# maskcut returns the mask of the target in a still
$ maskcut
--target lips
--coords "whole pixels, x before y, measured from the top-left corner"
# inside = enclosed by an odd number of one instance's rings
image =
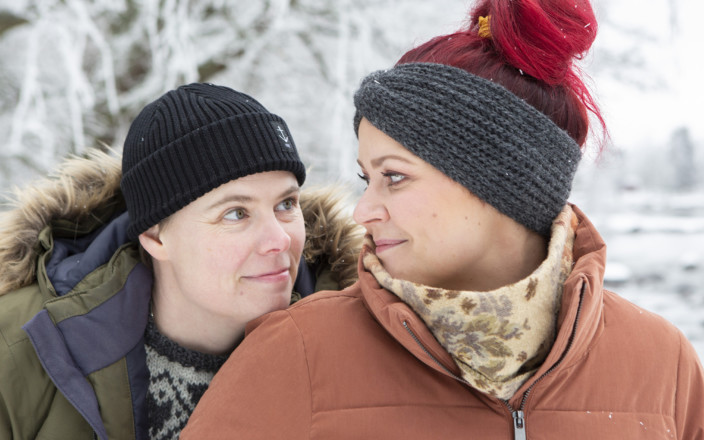
[[[406,240],[385,239],[374,240],[376,248],[376,253],[378,254],[387,250],[395,247],[406,242]]]
[[[290,280],[290,276],[289,267],[285,267],[276,269],[262,273],[243,277],[244,278],[252,281],[259,282],[265,282],[274,283],[279,282],[286,281]]]

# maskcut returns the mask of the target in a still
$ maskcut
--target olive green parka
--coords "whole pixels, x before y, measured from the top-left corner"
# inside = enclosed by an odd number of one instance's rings
[[[152,271],[142,263],[137,245],[126,239],[127,215],[120,190],[120,158],[108,153],[94,152],[87,158],[71,159],[62,164],[57,173],[15,193],[12,209],[0,214],[0,439],[147,439],[146,392],[149,380],[143,338],[146,326],[152,283]],[[328,187],[302,192],[301,203],[308,237],[304,250],[305,263],[299,270],[299,281],[313,290],[346,287],[356,280],[356,260],[362,237],[361,229],[353,223],[341,188]]]

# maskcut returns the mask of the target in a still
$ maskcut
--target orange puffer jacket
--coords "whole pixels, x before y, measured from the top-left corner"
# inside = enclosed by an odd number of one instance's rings
[[[595,439],[671,439],[704,440],[704,371],[692,346],[673,325],[603,289],[605,243],[581,211],[574,209],[580,220],[574,246],[575,266],[565,285],[557,338],[542,368],[507,402],[474,390],[463,382],[458,368],[417,315],[399,298],[380,287],[374,278],[359,265],[360,282],[343,291],[316,294],[283,311],[272,313],[249,324],[248,336],[216,376],[182,434],[182,439],[246,438],[251,439]]]

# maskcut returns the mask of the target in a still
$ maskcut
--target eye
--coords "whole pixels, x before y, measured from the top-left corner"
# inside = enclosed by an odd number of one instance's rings
[[[386,178],[389,179],[389,185],[391,186],[401,182],[405,179],[406,179],[406,176],[395,172],[385,172],[381,174]]]
[[[294,198],[290,198],[281,202],[276,206],[275,210],[278,211],[289,211],[293,209],[297,206],[297,202]]]
[[[369,177],[363,174],[357,173],[357,176],[363,181],[364,181],[367,186],[369,185]]]
[[[241,220],[247,217],[247,213],[245,209],[243,208],[237,208],[229,211],[225,214],[224,219],[228,220],[233,221]]]

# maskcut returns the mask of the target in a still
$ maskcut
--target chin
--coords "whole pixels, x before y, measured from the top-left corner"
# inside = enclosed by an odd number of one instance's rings
[[[385,269],[393,279],[407,280],[410,281],[408,272],[404,270],[400,270],[396,268],[394,264],[386,263],[388,262],[381,261]]]
[[[285,309],[289,306],[291,301],[291,297],[292,287],[285,292],[281,294],[282,295],[277,296],[277,300],[271,305],[272,311]]]
[[[434,285],[427,282],[427,277],[424,276],[417,271],[411,270],[393,270],[393,268],[386,268],[388,273],[392,276],[392,278],[406,281],[410,282],[429,286],[434,288]]]

